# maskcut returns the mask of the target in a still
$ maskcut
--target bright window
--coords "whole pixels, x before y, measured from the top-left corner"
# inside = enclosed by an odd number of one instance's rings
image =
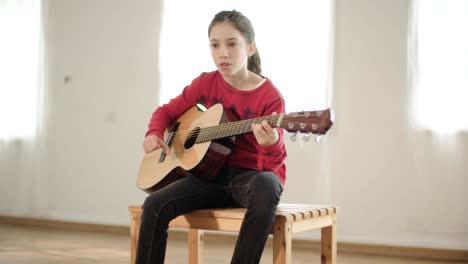
[[[0,139],[22,138],[34,135],[36,131],[37,113],[38,78],[40,29],[40,0],[24,0],[20,1],[10,0],[1,0],[0,3]]]
[[[169,0],[163,2],[160,56],[161,90],[161,103],[165,103],[171,98],[179,94],[185,86],[201,73],[216,70],[215,66],[212,61],[208,44],[208,27],[215,14],[222,10],[230,10],[234,9],[241,12],[251,20],[256,34],[257,47],[262,61],[262,74],[271,79],[280,90],[285,98],[288,112],[299,110],[314,110],[325,108],[327,104],[327,94],[329,83],[329,74],[332,1],[293,0],[289,1],[257,1],[243,0],[231,1],[221,0],[209,1]]]
[[[415,117],[418,125],[431,130],[444,133],[468,129],[468,36],[467,32],[468,24],[468,0],[425,0],[423,1],[415,1],[414,9],[414,34],[416,71],[415,86]]]

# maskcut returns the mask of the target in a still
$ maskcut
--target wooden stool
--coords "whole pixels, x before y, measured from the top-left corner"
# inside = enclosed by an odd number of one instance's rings
[[[273,234],[273,263],[278,264],[291,264],[291,234],[314,229],[321,228],[321,264],[336,264],[337,260],[336,229],[336,219],[337,207],[300,204],[279,204],[277,211],[273,229],[271,233]],[[203,244],[201,240],[202,230],[239,232],[246,210],[242,208],[232,208],[228,209],[213,209],[199,210],[179,216],[170,222],[169,227],[188,228],[188,241],[189,259],[188,263],[193,264],[199,264],[203,263]],[[142,210],[141,206],[129,206],[131,217],[130,235],[131,243],[131,263],[135,264],[135,257],[139,233],[140,221]]]

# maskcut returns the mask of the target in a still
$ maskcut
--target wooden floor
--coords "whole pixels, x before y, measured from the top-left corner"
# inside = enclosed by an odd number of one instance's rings
[[[90,263],[111,264],[128,264],[130,256],[129,251],[129,236],[117,234],[82,232],[47,228],[29,227],[6,224],[0,224],[0,264],[85,264]],[[344,253],[338,252],[338,264],[424,264],[461,263],[463,262],[420,259]],[[210,264],[228,263],[234,247],[234,239],[221,239],[211,238],[207,235],[205,241],[205,263]],[[170,233],[167,252],[166,263],[173,264],[182,264],[187,263],[187,256],[186,243],[181,235]],[[319,252],[315,250],[295,248],[293,243],[293,264],[312,263],[320,263]],[[272,248],[268,244],[261,260],[262,264],[271,263]]]

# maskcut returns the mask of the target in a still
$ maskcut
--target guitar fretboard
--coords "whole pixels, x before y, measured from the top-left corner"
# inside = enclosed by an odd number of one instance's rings
[[[207,127],[201,129],[196,141],[196,143],[200,143],[233,136],[239,135],[252,132],[252,124],[256,123],[260,123],[265,120],[273,127],[278,127],[278,121],[281,115],[271,115],[269,116],[261,117],[233,122],[223,123],[216,126]]]

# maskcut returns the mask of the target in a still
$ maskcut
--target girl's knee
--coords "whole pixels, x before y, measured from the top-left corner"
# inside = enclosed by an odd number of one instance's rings
[[[163,208],[164,202],[162,198],[156,193],[150,194],[152,195],[147,196],[143,204],[143,212],[149,214],[155,215],[159,214],[162,208]]]
[[[255,192],[261,192],[270,193],[274,194],[281,195],[281,194],[283,190],[281,183],[276,174],[273,173],[268,171],[263,171],[256,175],[252,180],[250,184],[250,188]]]
[[[255,207],[259,207],[260,210],[268,210],[275,209],[280,200],[281,195],[283,190],[281,183],[278,178],[274,173],[270,172],[262,172],[255,176],[255,177],[251,182],[249,188],[249,192],[251,196],[252,205]]]

